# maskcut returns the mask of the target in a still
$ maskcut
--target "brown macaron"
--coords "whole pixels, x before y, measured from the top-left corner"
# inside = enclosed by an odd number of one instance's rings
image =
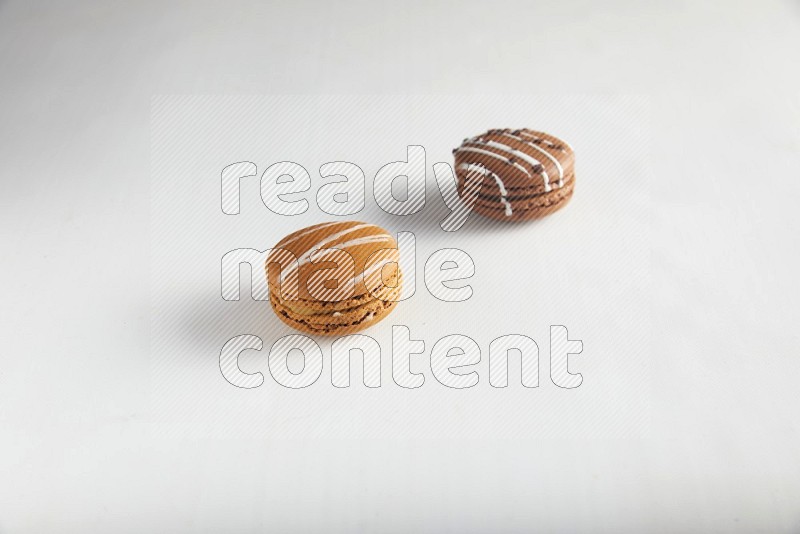
[[[569,144],[549,134],[527,129],[494,129],[475,137],[465,139],[461,146],[453,150],[458,181],[459,194],[464,195],[469,173],[484,172],[483,182],[473,209],[482,215],[500,220],[514,221],[536,219],[552,213],[565,205],[573,194],[575,180],[574,167],[574,153]]]
[[[376,225],[360,222],[330,222],[312,226],[290,234],[277,243],[270,253],[266,266],[272,309],[283,322],[300,331],[320,335],[340,335],[362,330],[378,322],[391,312],[400,298],[402,283],[397,243],[391,234]]]

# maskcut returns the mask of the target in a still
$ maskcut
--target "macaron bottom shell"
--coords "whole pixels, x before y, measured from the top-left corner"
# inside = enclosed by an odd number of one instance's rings
[[[270,293],[270,302],[274,312],[282,322],[293,328],[306,333],[325,336],[342,335],[364,330],[380,321],[391,313],[396,306],[402,289],[402,282],[396,288],[386,288],[392,290],[376,298],[370,293],[364,294],[362,299],[351,299],[349,307],[337,308],[332,308],[324,303],[316,303],[318,309],[308,309],[309,304],[303,304],[299,307],[290,302],[282,302],[274,293]]]
[[[570,176],[565,181],[562,187],[553,189],[547,193],[529,194],[523,189],[516,189],[507,196],[501,195],[499,189],[486,194],[482,190],[473,206],[474,211],[483,216],[497,220],[512,221],[526,221],[541,218],[556,212],[567,204],[572,197],[575,183],[574,177]],[[463,191],[464,181],[459,181],[459,193]]]

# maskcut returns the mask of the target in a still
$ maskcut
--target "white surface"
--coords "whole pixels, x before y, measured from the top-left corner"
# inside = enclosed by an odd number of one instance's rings
[[[640,97],[460,97],[456,96],[188,97],[156,97],[153,104],[152,255],[153,416],[174,435],[217,437],[385,439],[538,439],[544,437],[616,438],[648,435],[651,399],[651,362],[640,358],[649,341],[649,228],[650,206],[647,152],[647,100]],[[221,299],[220,259],[230,250],[247,247],[264,251],[295,230],[334,219],[319,208],[315,198],[322,181],[317,171],[324,162],[340,160],[356,162],[367,176],[366,205],[360,213],[337,220],[362,220],[416,236],[416,261],[401,247],[407,298],[385,321],[363,332],[380,342],[383,358],[381,391],[364,389],[360,369],[351,371],[352,392],[331,386],[330,339],[318,339],[327,360],[321,378],[305,391],[283,390],[270,375],[266,363],[270,347],[282,336],[294,333],[273,316],[268,303],[250,300],[250,268],[242,269],[240,302]],[[528,224],[501,224],[476,216],[455,232],[443,232],[439,223],[448,214],[430,168],[438,161],[452,162],[451,148],[459,145],[466,132],[483,132],[489,123],[509,124],[536,121],[544,131],[558,130],[579,152],[579,194],[559,215]],[[383,165],[405,157],[407,144],[425,146],[429,181],[424,208],[413,215],[395,216],[382,211],[374,200],[372,179]],[[449,390],[433,377],[428,357],[436,341],[454,333],[471,337],[482,350],[478,385],[470,391]],[[509,333],[531,336],[541,348],[539,390],[521,388],[518,358],[512,358],[508,390],[493,389],[489,383],[489,343]],[[311,200],[307,213],[282,217],[268,210],[259,196],[259,178],[271,163],[288,159],[301,164],[312,174],[310,191],[286,198]],[[475,264],[475,275],[464,282],[472,286],[472,296],[464,302],[444,302],[432,295],[424,278],[425,264],[435,251],[447,248],[463,250]],[[264,372],[267,382],[256,391],[239,392],[220,375],[219,351],[230,338],[244,334],[261,336],[265,351],[241,355],[240,366],[247,372]],[[570,371],[583,373],[586,383],[571,391],[558,388],[550,378],[550,325],[566,325],[572,338],[584,341],[584,353],[570,357]],[[392,325],[405,325],[425,346],[425,355],[411,357],[411,371],[427,375],[419,390],[403,391],[392,378]],[[240,181],[240,214],[227,216],[220,210],[220,175],[222,168],[243,158],[255,162],[260,172]],[[521,441],[504,446],[510,455],[528,452]],[[256,268],[264,293],[263,267]]]
[[[2,304],[3,363],[0,374],[0,532],[75,531],[353,531],[644,531],[796,531],[800,526],[800,486],[796,322],[800,257],[793,248],[799,232],[800,104],[796,52],[800,47],[800,11],[796,3],[596,3],[510,4],[354,4],[140,4],[135,8],[116,3],[52,4],[13,2],[0,5],[0,142],[4,296]],[[652,227],[650,248],[651,348],[638,356],[652,368],[649,431],[619,435],[468,438],[457,436],[349,439],[322,436],[220,437],[218,429],[192,428],[198,436],[161,424],[164,405],[152,402],[150,308],[150,96],[171,93],[278,93],[641,94],[651,102]],[[584,363],[591,357],[591,338],[585,337]],[[399,403],[405,392],[381,391]]]

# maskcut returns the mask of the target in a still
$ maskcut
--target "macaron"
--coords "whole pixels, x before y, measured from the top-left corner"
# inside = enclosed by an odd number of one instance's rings
[[[281,321],[302,332],[319,335],[342,335],[362,330],[379,322],[393,310],[399,300],[402,287],[402,274],[399,267],[399,252],[395,238],[381,227],[367,223],[353,221],[322,223],[299,230],[285,237],[274,246],[267,259],[266,270],[272,309]]]
[[[555,212],[568,203],[573,193],[575,181],[573,149],[568,143],[552,135],[528,129],[493,129],[474,137],[466,138],[460,146],[453,150],[459,193],[463,198],[465,194],[468,174],[483,171],[483,181],[473,208],[479,214],[495,219],[513,221],[536,219]]]

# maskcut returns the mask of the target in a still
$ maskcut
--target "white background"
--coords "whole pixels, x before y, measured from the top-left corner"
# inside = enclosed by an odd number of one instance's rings
[[[800,87],[795,55],[800,46],[800,6],[793,2],[646,3],[413,3],[169,4],[7,2],[0,5],[0,142],[4,296],[0,305],[3,348],[0,372],[0,532],[189,531],[610,531],[796,531],[800,526],[800,484],[798,411],[797,252],[800,149]],[[374,435],[354,440],[341,430],[243,435],[243,426],[203,425],[197,414],[171,426],[153,380],[151,272],[153,245],[150,151],[151,95],[154,94],[489,94],[503,103],[503,94],[559,101],[566,95],[641,95],[650,103],[644,159],[650,172],[648,345],[637,354],[654,379],[642,394],[646,419],[615,433],[598,424],[597,433],[488,436],[487,427],[458,431],[398,436],[385,421]],[[581,174],[574,203],[536,231],[575,219],[591,197],[581,197]],[[534,398],[557,410],[556,388],[544,382]],[[379,394],[400,406],[409,394],[384,385]],[[557,317],[543,315],[531,332],[538,342]],[[378,161],[394,160],[406,136],[397,136]],[[592,339],[564,321],[586,343],[580,364],[590,366]],[[422,391],[434,397],[447,391],[428,377]],[[275,387],[247,392],[267,402]],[[263,169],[271,156],[246,153]],[[429,349],[439,333],[421,333]],[[591,418],[587,408],[563,416]],[[309,428],[284,419],[282,428]],[[491,334],[474,336],[484,348]],[[594,329],[609,320],[599,314]]]
[[[528,96],[521,97],[449,96],[155,97],[153,105],[153,181],[151,190],[153,415],[175,435],[256,438],[279,440],[295,437],[410,440],[427,439],[536,439],[547,437],[617,438],[647,435],[650,415],[652,362],[640,356],[647,352],[650,329],[649,286],[649,173],[646,150],[648,104],[642,97]],[[316,193],[323,181],[318,170],[323,163],[336,160],[358,163],[367,177],[366,205],[359,213],[343,218],[367,221],[397,232],[414,233],[416,262],[407,249],[400,248],[407,297],[387,319],[365,332],[383,347],[382,390],[373,392],[362,385],[361,357],[353,357],[352,392],[332,388],[329,360],[320,381],[306,391],[283,390],[270,376],[266,363],[270,347],[282,336],[294,333],[273,315],[268,303],[250,299],[250,267],[243,269],[239,302],[222,300],[220,260],[230,250],[245,248],[264,250],[295,230],[336,218],[317,208]],[[483,132],[487,123],[509,123],[536,121],[544,131],[558,129],[579,153],[580,194],[557,216],[526,224],[501,224],[474,215],[458,232],[444,232],[439,225],[448,212],[430,169],[437,160],[452,163],[451,147],[458,146],[467,131]],[[410,143],[425,147],[429,181],[424,208],[413,215],[393,216],[383,211],[374,200],[372,180],[381,166],[406,155]],[[483,378],[472,391],[451,391],[433,378],[428,355],[438,339],[455,333],[472,337],[484,354],[475,370]],[[286,198],[307,198],[311,207],[302,215],[280,216],[267,209],[260,197],[259,178],[270,163],[293,160],[313,174],[311,191]],[[512,358],[508,391],[489,386],[489,343],[507,334],[522,334],[535,339],[540,348],[540,390],[522,388],[518,358]],[[423,266],[435,251],[447,248],[463,250],[473,261],[476,273],[468,281],[474,294],[465,302],[443,302],[426,289]],[[247,372],[264,372],[269,379],[260,390],[238,391],[220,375],[219,353],[228,339],[244,334],[261,336],[265,351],[241,355],[240,366]],[[586,383],[574,391],[559,389],[550,379],[550,325],[564,325],[585,344],[585,353],[572,357],[571,370],[585,375]],[[392,378],[392,324],[410,327],[412,339],[424,340],[427,354],[413,357],[410,370],[428,375],[420,391],[404,391]],[[240,180],[240,214],[225,216],[220,207],[221,168],[244,158],[257,163],[262,173]],[[526,454],[526,445],[521,440],[504,446],[509,453]],[[324,353],[329,356],[331,339],[319,338]],[[264,287],[263,265],[254,273]],[[555,465],[546,476],[559,477]]]

